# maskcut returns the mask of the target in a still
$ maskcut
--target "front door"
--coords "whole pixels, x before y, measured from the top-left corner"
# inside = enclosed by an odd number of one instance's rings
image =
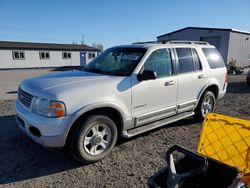
[[[176,109],[177,83],[177,77],[174,73],[170,50],[168,49],[159,49],[152,52],[145,62],[140,72],[144,70],[153,70],[156,74],[156,80],[138,81],[137,75],[132,75],[132,114],[135,120],[135,126],[139,126],[141,125],[150,123],[167,117],[176,114]]]

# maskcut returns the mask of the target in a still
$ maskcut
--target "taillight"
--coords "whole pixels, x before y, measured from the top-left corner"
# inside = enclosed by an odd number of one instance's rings
[[[224,85],[223,90],[226,90],[227,89],[228,81],[228,73],[226,72]]]
[[[225,83],[228,83],[228,73],[226,71],[225,79]]]

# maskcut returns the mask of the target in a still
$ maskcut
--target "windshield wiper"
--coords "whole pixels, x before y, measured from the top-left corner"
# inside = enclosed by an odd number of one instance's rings
[[[87,69],[89,68],[85,68],[85,71],[89,72],[98,73],[106,75],[122,76],[128,76],[126,75],[128,74],[123,71],[114,71],[112,72],[101,70],[102,69],[92,68]]]
[[[100,69],[94,68],[89,68],[91,69],[85,68],[85,71],[90,72],[97,73],[106,74],[106,72]]]
[[[127,76],[127,73],[126,73],[122,71],[114,71],[116,72],[112,72],[108,73],[111,75],[120,76]]]

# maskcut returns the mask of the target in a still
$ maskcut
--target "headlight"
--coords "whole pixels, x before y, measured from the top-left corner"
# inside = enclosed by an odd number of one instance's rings
[[[60,117],[65,116],[66,112],[65,106],[63,102],[57,101],[53,101],[39,98],[35,97],[33,99],[31,110],[32,108],[32,112],[43,116],[52,117]]]

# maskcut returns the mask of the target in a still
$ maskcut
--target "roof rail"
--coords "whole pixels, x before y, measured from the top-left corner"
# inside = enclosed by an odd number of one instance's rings
[[[198,44],[205,45],[209,45],[209,43],[204,41],[188,41],[182,40],[184,41],[178,40],[175,40],[171,41],[167,41],[166,44]]]
[[[159,44],[161,42],[155,41],[148,41],[146,42],[135,42],[131,44]]]

